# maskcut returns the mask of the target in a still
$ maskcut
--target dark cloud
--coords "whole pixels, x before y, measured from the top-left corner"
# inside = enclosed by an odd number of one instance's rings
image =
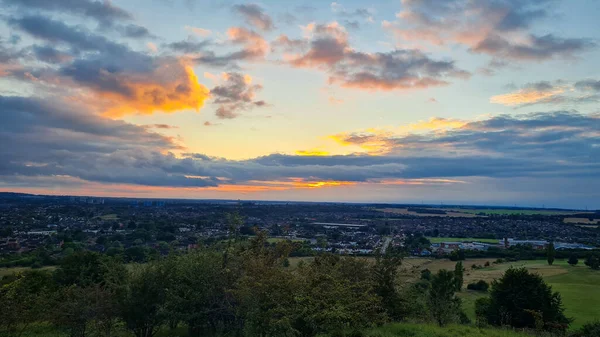
[[[233,11],[243,16],[247,23],[261,30],[265,31],[269,31],[273,29],[274,25],[272,20],[270,16],[264,12],[264,10],[259,6],[255,4],[239,4],[232,7]]]
[[[125,37],[137,39],[150,38],[154,37],[147,28],[139,25],[133,24],[129,24],[127,25],[118,27],[119,32]]]
[[[590,80],[585,80],[576,82],[575,84],[575,88],[586,91],[592,91],[598,93],[600,93],[600,81],[596,80],[588,79]]]
[[[66,52],[57,49],[51,46],[46,45],[42,46],[34,45],[32,48],[36,58],[41,61],[48,63],[55,64],[65,63],[70,61],[74,58],[72,55]]]
[[[51,179],[60,184],[60,179],[70,178],[106,184],[133,184],[146,186],[201,187],[254,182],[289,181],[296,179],[320,181],[384,182],[391,179],[483,178],[578,179],[598,179],[600,171],[600,147],[597,140],[600,132],[600,115],[585,115],[574,112],[539,113],[517,116],[504,115],[467,123],[462,127],[443,132],[398,135],[363,133],[343,135],[343,141],[362,146],[368,137],[386,145],[386,155],[304,156],[277,154],[239,161],[210,157],[203,154],[185,153],[179,158],[168,152],[179,147],[172,139],[150,131],[148,127],[134,125],[82,112],[81,107],[72,107],[64,102],[50,100],[42,101],[30,98],[0,96],[0,142],[11,145],[0,147],[0,182],[25,180],[35,184],[38,179]],[[240,95],[228,94],[226,96],[238,99]]]
[[[166,44],[167,47],[174,51],[190,54],[197,53],[205,50],[212,43],[208,40],[198,41],[191,39],[183,40]]]
[[[242,111],[250,110],[256,107],[262,107],[267,105],[265,101],[255,99],[258,91],[262,90],[262,86],[258,84],[252,84],[250,76],[244,76],[239,73],[226,73],[226,82],[211,89],[211,95],[213,99],[213,103],[218,105],[216,112],[217,117],[221,119],[230,119],[238,117]]]
[[[483,53],[493,55],[497,57],[520,60],[545,60],[560,57],[571,57],[580,52],[589,50],[597,45],[590,39],[574,38],[565,39],[549,34],[541,36],[530,35],[527,43],[514,42],[497,35],[492,35],[487,37],[472,48],[471,50],[476,53]]]
[[[66,12],[93,18],[103,23],[109,24],[114,21],[123,20],[128,20],[132,19],[132,15],[123,9],[112,5],[110,1],[72,0],[2,0],[4,4],[35,10],[41,10],[61,12]]]
[[[51,103],[24,97],[0,97],[0,104],[3,108],[0,115],[0,140],[4,144],[12,144],[0,148],[0,153],[3,159],[0,169],[0,174],[5,180],[13,176],[67,176],[95,182],[108,183],[122,183],[152,186],[208,186],[215,185],[214,179],[187,178],[172,155],[165,155],[160,152],[179,148],[171,139],[149,131],[144,127],[104,118],[90,114],[83,114],[80,107],[70,107],[64,102]]]
[[[103,36],[92,34],[83,28],[77,28],[67,25],[60,21],[43,16],[36,15],[34,16],[27,16],[19,18],[13,18],[8,21],[10,25],[23,31],[37,38],[56,43],[65,43],[77,50],[83,51],[98,50],[104,51],[118,49],[124,49],[121,46],[108,40]]]
[[[54,81],[62,79],[64,91],[86,89],[90,95],[84,96],[91,108],[96,109],[113,116],[121,116],[125,114],[141,113],[150,114],[156,111],[172,112],[189,109],[199,110],[208,95],[208,89],[198,83],[195,75],[184,59],[166,56],[153,56],[131,49],[125,44],[114,42],[101,35],[93,33],[81,26],[71,26],[50,18],[39,16],[28,16],[9,20],[12,26],[20,29],[37,38],[69,49],[74,57],[72,61],[61,64],[59,68],[46,70],[46,77]]]

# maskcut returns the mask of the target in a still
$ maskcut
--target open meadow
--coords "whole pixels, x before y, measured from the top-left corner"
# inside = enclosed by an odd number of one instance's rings
[[[567,316],[574,319],[571,328],[575,329],[580,327],[584,324],[600,318],[600,272],[592,270],[585,266],[582,261],[576,266],[569,266],[565,260],[557,260],[550,267],[545,260],[522,261],[497,264],[491,264],[495,259],[470,259],[462,262],[465,268],[463,291],[459,295],[463,300],[463,307],[468,316],[473,320],[475,316],[474,305],[476,299],[487,295],[484,293],[467,290],[466,284],[480,280],[484,280],[489,283],[498,278],[510,267],[524,267],[533,272],[540,274],[548,284],[552,286],[554,291],[558,291],[561,295]],[[408,258],[403,261],[402,274],[403,279],[409,281],[417,279],[420,275],[420,271],[426,268],[434,272],[443,269],[453,270],[455,262],[447,260],[440,260],[417,258]],[[491,265],[480,269],[472,269],[472,265],[483,265],[489,261]]]

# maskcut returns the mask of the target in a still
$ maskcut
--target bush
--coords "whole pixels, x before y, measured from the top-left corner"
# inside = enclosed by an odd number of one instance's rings
[[[517,328],[542,329],[556,331],[565,331],[571,320],[565,316],[560,293],[552,292],[552,288],[546,284],[540,275],[531,273],[524,268],[510,268],[505,273],[502,278],[492,283],[490,301],[486,311],[478,314],[486,317],[487,323],[500,326],[507,325]],[[476,310],[483,309],[476,306]]]
[[[595,321],[597,322],[588,323],[583,326],[583,327],[573,334],[573,337],[600,337],[600,321]]]
[[[467,289],[477,291],[487,292],[489,287],[489,285],[486,281],[482,280],[477,281],[479,282],[475,282],[468,284]]]

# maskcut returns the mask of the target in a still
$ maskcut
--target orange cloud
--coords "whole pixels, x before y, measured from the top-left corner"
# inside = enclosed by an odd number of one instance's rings
[[[425,178],[420,179],[387,179],[376,182],[385,185],[430,185],[451,184],[455,184],[459,183],[463,184],[466,183],[465,181],[452,179]]]
[[[317,149],[311,149],[309,150],[301,150],[295,151],[296,156],[297,155],[304,156],[326,156],[331,154],[329,152]]]
[[[523,89],[516,92],[491,97],[490,100],[491,103],[500,104],[508,106],[513,106],[525,104],[530,104],[539,102],[543,100],[559,94],[564,93],[565,90],[562,88],[556,88],[552,90],[541,90],[543,91],[532,89]]]
[[[175,62],[164,62],[158,66],[151,75],[111,74],[107,72],[103,74],[105,80],[117,83],[121,90],[117,91],[108,91],[97,88],[92,89],[94,94],[101,99],[101,107],[105,115],[113,118],[135,113],[150,114],[159,111],[168,113],[191,109],[198,111],[204,104],[210,93],[206,87],[198,82],[198,78],[191,66],[187,65],[181,58]]]
[[[409,124],[406,126],[401,126],[400,129],[404,131],[414,132],[421,131],[434,131],[448,129],[460,128],[469,123],[462,120],[454,119],[450,119],[435,117],[433,117],[426,121],[421,121],[414,123]]]

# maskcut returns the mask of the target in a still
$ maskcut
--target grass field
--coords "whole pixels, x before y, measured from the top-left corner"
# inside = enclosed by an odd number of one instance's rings
[[[510,266],[519,267],[525,267],[529,270],[540,274],[548,284],[552,286],[554,291],[558,291],[561,295],[567,316],[575,319],[570,328],[575,329],[588,322],[596,320],[600,317],[600,286],[600,272],[592,270],[582,264],[574,267],[569,265],[564,261],[555,261],[554,265],[550,266],[544,261],[526,261],[496,265],[478,270],[469,270],[465,275],[465,287],[470,282],[481,279],[490,282],[494,279],[499,278]],[[474,301],[485,294],[464,289],[459,295],[463,300],[463,306],[468,316],[474,318]],[[466,265],[471,265],[471,261],[466,261]]]
[[[448,242],[475,242],[488,243],[492,243],[496,244],[500,241],[498,239],[494,239],[472,238],[462,238],[440,237],[428,237],[428,239],[433,243]]]
[[[557,210],[529,209],[467,209],[461,209],[447,209],[450,211],[460,212],[470,214],[478,214],[482,213],[488,215],[559,215],[564,214],[566,215],[576,213],[580,213],[582,212],[566,211]]]
[[[98,218],[99,218],[106,221],[111,220],[117,220],[118,218],[117,214],[104,214],[106,215],[98,216]]]
[[[6,275],[12,275],[10,274],[17,273],[26,271],[37,270],[45,270],[52,271],[57,268],[53,266],[46,266],[48,267],[44,267],[36,269],[32,269],[28,267],[22,267],[4,268],[0,268],[0,278],[1,278]]]
[[[267,242],[272,243],[273,243],[290,240],[293,242],[302,242],[306,240],[302,239],[293,239],[279,238],[269,237],[271,238],[267,238]]]

